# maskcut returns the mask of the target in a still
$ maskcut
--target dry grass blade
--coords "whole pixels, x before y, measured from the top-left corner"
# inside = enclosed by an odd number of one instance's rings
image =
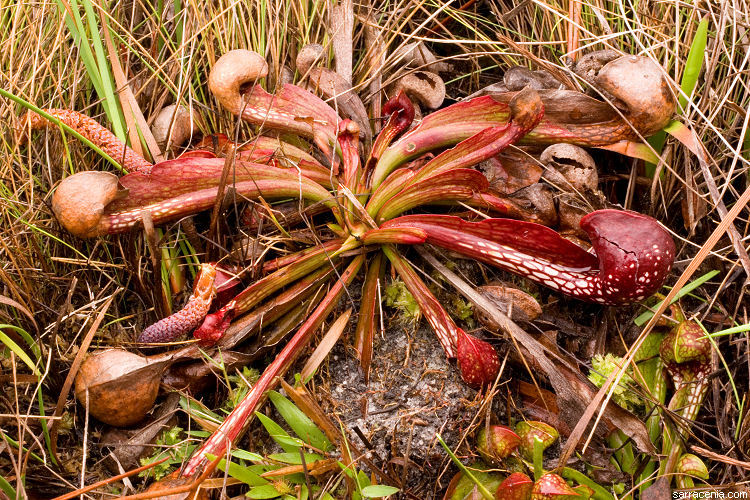
[[[743,468],[743,469],[750,470],[750,462],[738,460],[728,456],[722,454],[716,453],[710,450],[694,445],[690,447],[690,450],[698,454],[717,461],[730,465]]]
[[[350,84],[352,83],[353,58],[353,39],[354,13],[352,0],[331,0],[330,12],[333,52],[334,52],[336,72]]]
[[[78,490],[76,490],[64,495],[56,497],[51,500],[69,500],[85,494],[107,485],[114,483],[128,477],[130,477],[150,469],[164,462],[170,458],[168,456],[161,459],[118,475],[114,476],[105,480],[94,483]]]
[[[339,316],[326,333],[308,359],[301,371],[302,380],[306,381],[310,379],[342,335],[347,325],[352,312],[352,308],[348,308],[343,314]]]
[[[66,405],[67,399],[74,382],[79,369],[86,355],[90,345],[113,301],[119,292],[119,290],[110,295],[101,308],[99,312],[81,343],[80,348],[72,364],[59,395],[53,415],[53,422],[50,428],[51,451],[57,457],[57,436],[60,421],[56,418],[61,416]]]
[[[14,300],[10,298],[0,294],[0,303],[4,304],[19,310],[22,313],[32,322],[36,330],[40,329],[39,328],[33,315],[26,307]],[[7,317],[10,318],[10,316]]]
[[[369,82],[368,88],[370,96],[370,116],[380,118],[382,114],[382,100],[381,96],[383,77],[382,72],[386,57],[386,52],[385,45],[382,38],[382,29],[378,26],[376,21],[372,15],[368,14],[367,18],[362,21],[365,26],[365,41],[367,46],[366,57],[367,64],[363,68]],[[381,127],[379,120],[376,120],[373,125],[375,134],[380,131]]]
[[[147,144],[151,156],[155,162],[162,161],[165,159],[153,136],[144,116],[137,102],[125,75],[114,47],[109,30],[103,32],[109,55],[110,62],[118,89],[118,93],[128,127],[128,132],[132,148],[143,156],[145,156],[141,146],[141,142],[138,133],[142,134]],[[102,12],[100,12],[101,19],[104,20]]]

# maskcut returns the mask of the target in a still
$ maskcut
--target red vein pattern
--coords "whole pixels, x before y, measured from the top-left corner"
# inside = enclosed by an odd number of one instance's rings
[[[520,275],[538,283],[579,299],[609,305],[625,304],[644,299],[660,288],[671,268],[675,254],[674,243],[668,233],[652,218],[632,212],[617,210],[598,210],[582,218],[581,227],[589,234],[595,254],[590,254],[547,227],[532,223],[505,219],[489,219],[479,222],[469,222],[453,216],[437,215],[408,215],[383,223],[382,228],[408,227],[421,229],[427,233],[427,242],[455,251]]]

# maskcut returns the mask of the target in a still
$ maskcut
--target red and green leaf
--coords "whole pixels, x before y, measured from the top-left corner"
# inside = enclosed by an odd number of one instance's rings
[[[133,206],[127,195],[107,205],[100,223],[100,231],[114,234],[128,231],[143,219],[143,214],[147,212],[156,225],[208,209],[214,205],[220,188],[216,186],[186,193],[151,203]],[[243,181],[232,185],[238,201],[262,198],[270,200],[297,197],[313,202],[320,202],[328,206],[335,216],[339,215],[338,209],[328,191],[311,181],[305,182],[301,176],[301,180],[281,179],[267,179]],[[123,206],[132,208],[121,210]]]
[[[383,228],[411,227],[424,230],[428,236],[427,242],[495,265],[507,263],[501,254],[506,252],[509,248],[559,265],[582,269],[595,269],[598,264],[597,258],[563,237],[550,228],[529,222],[496,218],[475,222],[466,221],[458,217],[446,215],[407,215],[385,222]]]
[[[278,257],[263,264],[263,273],[266,274],[288,266],[312,254],[317,254],[322,251],[329,254],[335,252],[343,243],[343,239],[334,239],[323,242],[321,245],[310,247],[295,253]]]
[[[407,168],[403,168],[392,173],[375,191],[369,199],[366,205],[367,212],[373,217],[377,214],[379,210],[409,182],[417,172]]]
[[[624,140],[608,145],[597,146],[600,148],[634,158],[641,159],[654,164],[659,161],[659,156],[655,154],[653,148],[647,144],[628,140]]]
[[[427,234],[420,229],[404,227],[406,228],[380,228],[371,230],[365,233],[361,239],[362,243],[366,245],[383,244],[403,244],[410,245],[421,244],[425,242],[427,238]]]
[[[335,266],[325,266],[299,280],[279,294],[271,298],[244,316],[242,322],[246,327],[237,331],[229,330],[219,342],[217,347],[229,348],[236,345],[262,326],[274,322],[287,314],[313,295],[317,293],[327,280],[334,275]]]
[[[329,105],[313,94],[297,86],[287,84],[275,95],[270,94],[257,85],[245,97],[247,103],[242,114],[244,120],[265,128],[269,128],[297,134],[304,137],[312,138],[325,154],[329,154],[336,142],[336,127],[340,120],[337,114]]]
[[[419,125],[385,150],[380,158],[373,174],[372,184],[375,188],[398,166],[429,151],[454,145],[490,127],[497,127],[508,123],[510,118],[510,110],[508,105],[497,101],[488,95],[455,104],[431,114],[423,119]]]
[[[228,447],[239,436],[258,406],[262,402],[267,391],[273,388],[312,339],[315,332],[337,304],[345,289],[352,281],[359,271],[364,261],[365,256],[361,255],[354,258],[309,317],[263,372],[261,376],[248,393],[224,421],[221,425],[191,458],[182,471],[182,476],[190,477],[208,464],[207,454],[222,456]]]
[[[437,112],[427,118],[412,132],[405,136],[385,152],[377,165],[373,174],[372,185],[376,186],[394,169],[407,160],[430,150],[451,145],[478,135],[478,138],[460,146],[457,151],[444,153],[446,156],[427,169],[424,175],[429,176],[435,169],[450,168],[450,162],[457,162],[457,168],[469,166],[495,155],[511,144],[520,140],[538,124],[544,115],[544,107],[538,93],[528,88],[514,94],[507,105],[498,103],[492,98],[486,99],[482,97],[463,103],[459,103]],[[485,109],[463,109],[478,101]],[[431,126],[425,128],[421,126],[430,119]],[[493,128],[491,132],[483,133],[489,127]],[[421,133],[416,132],[422,127]],[[431,119],[437,115],[437,119]]]
[[[340,147],[341,157],[341,171],[337,173],[340,181],[345,186],[351,190],[356,190],[356,184],[360,170],[359,143],[359,128],[357,124],[350,120],[344,120],[339,123],[338,143]]]
[[[233,300],[216,312],[208,315],[201,326],[195,331],[195,336],[205,342],[215,342],[223,334],[232,318],[250,310],[276,291],[311,273],[331,261],[337,261],[336,255],[323,247],[315,247],[316,250],[299,255],[297,261],[286,266],[256,281],[233,299]],[[341,246],[335,250],[341,250]]]
[[[383,107],[383,115],[388,116],[388,120],[383,128],[373,143],[369,157],[366,164],[366,171],[372,168],[385,150],[397,136],[407,129],[411,124],[415,115],[415,110],[411,101],[402,89],[395,97],[388,100]]]
[[[271,159],[278,160],[288,167],[296,164],[302,161],[316,164],[324,168],[311,154],[294,145],[275,137],[259,136],[248,142],[237,143],[232,141],[224,134],[211,134],[203,138],[195,147],[212,152],[217,156],[229,156],[235,150],[238,159],[245,161],[264,163]],[[189,151],[180,156],[182,157],[193,152]]]
[[[446,170],[465,168],[473,166],[496,155],[509,146],[514,141],[518,139],[513,128],[509,123],[502,126],[489,127],[461,142],[454,147],[443,152],[424,165],[416,174],[410,183],[416,183]]]
[[[155,165],[149,174],[137,172],[120,177],[120,184],[129,191],[127,196],[111,203],[107,209],[112,212],[127,210],[170,199],[186,194],[191,194],[218,186],[225,167],[225,159],[217,158],[191,157],[165,161]],[[304,171],[275,167],[263,164],[238,161],[229,170],[228,185],[239,185],[246,181],[273,181],[280,185],[297,184],[297,193],[302,192],[304,197],[321,201],[331,197],[325,188],[306,176]]]
[[[458,338],[464,332],[455,323],[426,285],[419,277],[409,263],[390,246],[384,246],[383,251],[414,298],[428,322],[437,335],[439,340],[445,351],[448,358],[455,358]]]
[[[355,333],[355,345],[366,382],[369,381],[369,374],[373,351],[374,336],[377,330],[380,310],[379,291],[379,285],[382,281],[385,267],[382,254],[378,254],[369,264],[362,289],[360,304],[359,316]]]
[[[475,170],[462,168],[441,172],[426,178],[417,183],[412,182],[387,202],[374,219],[379,223],[393,218],[404,212],[421,205],[470,200],[476,193],[488,190],[489,183],[483,174]]]

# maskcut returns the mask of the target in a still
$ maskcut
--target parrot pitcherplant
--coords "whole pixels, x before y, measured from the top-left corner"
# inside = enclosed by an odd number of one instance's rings
[[[415,115],[410,101],[402,92],[386,103],[387,122],[368,152],[360,158],[359,127],[354,121],[340,119],[332,108],[310,92],[288,83],[273,95],[252,84],[268,72],[264,59],[253,51],[231,51],[217,61],[208,81],[219,102],[234,114],[264,130],[271,129],[311,140],[322,154],[316,157],[282,141],[261,136],[243,151],[228,142],[222,148],[237,150],[229,175],[237,196],[268,201],[292,198],[300,201],[300,209],[325,206],[330,236],[311,247],[267,261],[260,266],[260,278],[218,310],[206,316],[194,335],[206,344],[219,340],[233,319],[271,303],[284,289],[306,280],[321,287],[310,314],[238,406],[182,470],[184,476],[194,475],[207,464],[206,453],[221,456],[236,438],[264,395],[310,342],[315,331],[333,310],[346,288],[363,270],[362,294],[355,343],[365,376],[369,371],[373,341],[379,323],[377,301],[387,262],[404,282],[450,358],[456,358],[465,382],[477,387],[493,383],[500,367],[497,354],[490,344],[461,330],[400,251],[400,246],[430,243],[509,271],[576,298],[602,304],[627,304],[644,298],[661,286],[669,272],[676,249],[668,233],[652,218],[631,212],[606,209],[588,214],[580,224],[589,236],[595,253],[590,253],[536,222],[537,214],[492,190],[486,177],[473,167],[518,142],[567,142],[605,147],[634,139],[632,131],[621,122],[602,124],[563,122],[559,114],[545,115],[546,106],[556,106],[555,98],[528,89],[499,96],[485,96],[459,103],[433,113],[404,135]],[[129,231],[147,217],[159,224],[213,207],[223,188],[226,160],[208,151],[191,151],[176,159],[153,165],[76,113],[55,111],[54,115],[71,125],[84,124],[92,141],[100,145],[130,173],[119,178],[111,174],[83,172],[61,181],[52,203],[59,221],[76,236],[88,237]],[[203,269],[187,308],[143,331],[142,340],[167,340],[192,328],[214,295],[209,270]],[[470,206],[490,214],[522,220],[490,218],[477,222],[425,208],[439,206]],[[49,124],[33,114],[24,121],[32,129]],[[436,149],[443,151],[425,163],[408,163]]]

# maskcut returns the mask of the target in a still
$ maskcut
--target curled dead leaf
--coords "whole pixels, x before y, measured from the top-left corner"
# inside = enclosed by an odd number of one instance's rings
[[[533,157],[524,151],[508,149],[496,156],[479,164],[479,168],[485,175],[490,183],[492,190],[504,195],[508,195],[530,186],[538,182],[542,176],[543,169]]]
[[[561,193],[557,199],[558,203],[559,225],[561,231],[574,235],[578,237],[586,238],[586,233],[581,229],[580,224],[582,218],[592,211],[591,207],[577,195],[569,193]]]
[[[510,199],[527,208],[536,215],[538,223],[547,226],[555,226],[558,222],[558,212],[555,205],[554,194],[549,187],[539,183],[535,183],[525,188],[521,189],[509,196]]]
[[[550,146],[543,151],[539,160],[547,167],[543,177],[563,191],[575,191],[579,193],[584,193],[598,190],[598,175],[596,165],[593,159],[587,151],[581,147],[570,144],[561,143]]]
[[[503,78],[503,82],[509,91],[519,91],[526,87],[530,87],[535,90],[556,89],[561,88],[562,84],[546,71],[541,70],[537,71],[533,71],[521,66],[515,66],[508,69],[505,73]]]

